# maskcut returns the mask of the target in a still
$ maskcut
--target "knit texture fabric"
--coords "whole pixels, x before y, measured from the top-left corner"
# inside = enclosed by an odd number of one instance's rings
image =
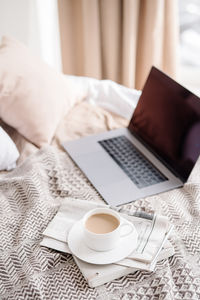
[[[64,198],[82,199],[91,201],[102,202],[101,197],[82,173],[71,160],[67,154],[49,145],[28,158],[23,164],[11,172],[0,176],[0,299],[20,300],[43,299],[82,299],[111,300],[146,299],[200,299],[200,161],[198,162],[187,183],[181,188],[136,201],[123,207],[127,209],[142,209],[148,212],[155,210],[160,214],[166,215],[174,226],[174,230],[171,240],[175,248],[175,255],[158,263],[155,272],[139,271],[96,288],[89,288],[71,255],[62,253],[38,245],[42,239],[42,233],[57,211],[60,204]]]

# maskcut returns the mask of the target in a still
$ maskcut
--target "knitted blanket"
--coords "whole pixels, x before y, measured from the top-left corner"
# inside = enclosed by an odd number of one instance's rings
[[[0,299],[11,299],[15,300],[22,299],[65,299],[69,300],[76,299],[116,300],[141,299],[200,299],[200,160],[197,164],[187,183],[182,188],[144,199],[139,200],[131,204],[125,205],[125,209],[138,208],[148,211],[155,210],[159,213],[167,216],[174,225],[174,231],[171,240],[175,248],[175,255],[158,263],[155,272],[139,271],[94,289],[89,288],[74,261],[71,255],[58,252],[38,245],[42,238],[42,233],[56,212],[63,199],[68,197],[76,199],[83,199],[91,201],[102,201],[100,196],[81,172],[70,159],[67,154],[52,147],[46,147],[30,157],[20,166],[12,172],[0,175]]]

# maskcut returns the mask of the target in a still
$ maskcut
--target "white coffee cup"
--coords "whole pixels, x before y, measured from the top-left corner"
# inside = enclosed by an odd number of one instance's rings
[[[83,220],[83,239],[86,245],[93,250],[98,251],[108,251],[116,247],[119,242],[121,237],[124,237],[131,234],[135,229],[134,225],[127,221],[121,218],[119,214],[113,210],[106,208],[97,208],[90,211],[84,215]],[[122,227],[123,229],[127,226],[127,230],[124,232],[122,232]],[[99,228],[97,227],[99,223]]]

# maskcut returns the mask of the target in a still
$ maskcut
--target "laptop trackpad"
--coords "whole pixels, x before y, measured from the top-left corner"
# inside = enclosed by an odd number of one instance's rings
[[[124,180],[130,180],[127,176],[117,164],[114,160],[113,161],[110,157],[106,152],[102,151],[98,151],[93,153],[81,155],[76,157],[76,162],[78,165],[86,175],[92,182],[92,183],[97,185],[99,186],[103,185],[104,186],[118,182]]]

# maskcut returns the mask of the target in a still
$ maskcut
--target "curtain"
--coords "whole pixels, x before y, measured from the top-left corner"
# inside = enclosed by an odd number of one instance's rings
[[[131,88],[142,89],[144,83],[152,65],[157,67],[175,78],[176,77],[177,57],[178,28],[177,15],[177,0],[58,0],[63,69],[64,73],[82,76],[94,77],[100,79],[110,79],[127,86]]]

